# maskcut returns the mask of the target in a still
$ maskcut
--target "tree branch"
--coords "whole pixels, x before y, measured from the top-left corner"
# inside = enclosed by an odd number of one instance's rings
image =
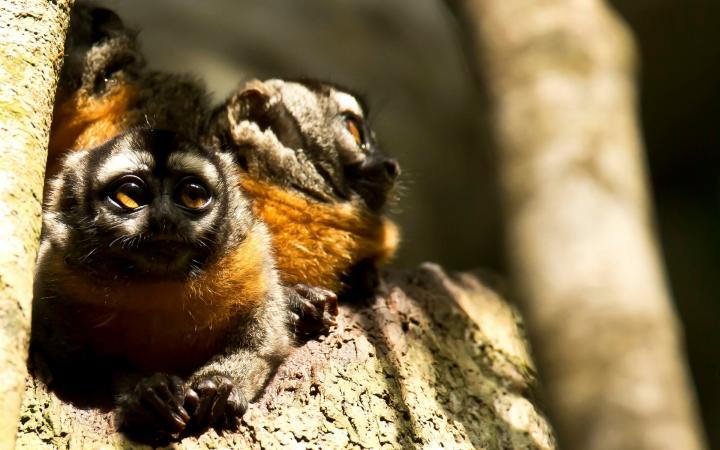
[[[306,443],[313,448],[430,448],[551,449],[555,447],[549,429],[532,398],[533,371],[514,310],[470,273],[449,275],[430,263],[418,270],[388,273],[384,278],[383,293],[364,305],[341,305],[338,330],[320,342],[314,340],[297,350],[282,366],[259,401],[251,405],[238,432],[219,435],[212,430],[198,437],[186,437],[177,448],[285,448]],[[100,447],[128,448],[129,442],[113,431],[111,413],[90,409],[82,410],[63,403],[30,378],[17,445],[21,449]]]
[[[50,2],[39,0],[4,0],[0,5],[0,129],[0,142],[4,143],[0,157],[0,223],[2,227],[2,240],[0,246],[0,372],[0,448],[12,448],[15,440],[17,420],[24,385],[32,293],[32,280],[41,224],[41,203],[46,154],[57,77],[61,62],[71,0]]]
[[[602,1],[465,0],[451,3],[467,18],[493,103],[510,258],[545,385],[551,415],[562,447],[589,449],[697,449],[703,447],[694,400],[682,352],[681,332],[669,295],[653,231],[643,156],[636,115],[634,48],[630,33]]]

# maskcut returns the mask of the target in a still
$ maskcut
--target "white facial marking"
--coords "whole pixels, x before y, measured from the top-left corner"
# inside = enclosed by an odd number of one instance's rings
[[[179,172],[186,172],[198,175],[209,182],[212,185],[216,185],[220,182],[220,177],[216,167],[205,158],[195,154],[189,153],[174,153],[168,158],[167,165],[168,169]]]
[[[150,153],[143,151],[137,151],[135,152],[123,152],[110,156],[101,166],[98,171],[97,180],[101,186],[122,175],[130,173],[150,172],[154,166],[154,161],[153,157]]]
[[[211,226],[216,220],[219,213],[219,208],[213,208],[210,212],[200,219],[201,220],[196,221],[196,226],[195,224],[196,229],[208,230]]]
[[[332,97],[337,103],[339,107],[340,111],[346,112],[350,112],[360,117],[363,117],[363,112],[361,107],[357,100],[351,95],[345,92],[333,91]]]
[[[309,121],[314,124],[319,118],[320,110],[317,95],[305,86],[299,83],[289,82],[282,85],[282,99],[283,103],[299,123],[301,127]]]

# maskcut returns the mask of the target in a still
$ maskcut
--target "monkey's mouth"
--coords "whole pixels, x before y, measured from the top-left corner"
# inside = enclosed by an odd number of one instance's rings
[[[371,161],[367,161],[360,165],[352,166],[346,168],[346,175],[350,181],[350,186],[354,190],[364,199],[367,206],[373,211],[379,211],[387,202],[390,194],[394,188],[401,171],[398,162],[391,158],[380,157]]]
[[[129,275],[155,279],[159,278],[166,279],[184,279],[200,271],[206,257],[193,246],[187,243],[172,241],[148,241],[129,252],[123,252],[122,258],[124,262],[124,271]]]

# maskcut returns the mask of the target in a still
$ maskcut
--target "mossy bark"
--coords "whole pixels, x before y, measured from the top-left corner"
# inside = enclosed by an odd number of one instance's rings
[[[32,282],[41,224],[42,189],[49,132],[58,73],[62,59],[64,40],[72,0],[45,1],[41,0],[3,0],[0,4],[0,122],[0,142],[4,143],[0,156],[0,309],[0,448],[12,448],[16,434],[16,423],[24,384],[32,294]]]
[[[342,304],[337,329],[321,341],[311,341],[294,352],[279,370],[261,399],[250,407],[238,432],[218,434],[214,430],[173,444],[174,448],[196,449],[215,448],[417,448],[554,449],[553,437],[532,395],[534,374],[515,310],[471,273],[448,275],[435,265],[427,264],[416,270],[385,273],[381,294],[363,304]],[[63,403],[31,378],[20,424],[18,449],[66,448],[143,448],[113,431],[112,413],[89,409],[84,411]]]

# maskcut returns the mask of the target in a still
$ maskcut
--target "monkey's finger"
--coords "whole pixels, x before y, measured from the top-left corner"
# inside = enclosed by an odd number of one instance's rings
[[[197,392],[191,388],[188,388],[186,392],[185,391],[184,407],[191,415],[195,415],[195,413],[199,405],[200,398]]]
[[[211,379],[205,379],[196,385],[195,390],[199,396],[199,403],[193,418],[193,422],[198,426],[203,427],[207,426],[210,412],[213,405],[215,396],[217,392],[217,386]]]
[[[238,389],[234,389],[231,393],[227,400],[226,407],[226,416],[227,416],[229,425],[238,428],[241,417],[246,413],[248,407],[248,403],[245,396]]]
[[[307,298],[300,296],[295,300],[295,306],[294,311],[303,319],[309,319],[317,321],[321,319],[324,313],[325,309],[325,305],[318,302],[314,302]]]
[[[300,318],[299,315],[293,312],[290,312],[288,315],[288,319],[290,323],[290,325],[295,326],[300,322]]]
[[[179,377],[160,373],[154,375],[148,379],[147,384],[143,387],[144,397],[155,410],[157,414],[173,423],[182,422],[183,428],[190,418],[182,405],[183,400],[182,389],[183,382]]]
[[[313,289],[311,286],[303,283],[298,283],[294,285],[293,284],[292,289],[300,295],[307,297],[312,291]]]
[[[312,302],[308,297],[309,294],[304,293],[298,288],[292,288],[287,294],[289,304],[292,311],[301,316],[310,316],[317,315],[318,309],[315,303]]]
[[[335,293],[329,290],[320,287],[312,286],[300,283],[293,286],[297,293],[315,305],[322,305],[326,304],[337,303],[337,297]]]
[[[299,284],[294,287],[300,298],[303,310],[307,315],[315,315],[319,318],[322,316],[324,310],[335,317],[338,313],[338,308],[337,295],[333,292],[323,288],[310,286],[303,284]]]
[[[151,431],[155,431],[167,434],[183,431],[190,417],[179,404],[180,399],[173,396],[170,389],[172,385],[183,382],[178,379],[174,380],[166,374],[158,373],[139,381],[132,392],[121,396],[118,401],[118,412],[122,427],[141,434]]]
[[[210,410],[209,420],[209,424],[214,425],[219,425],[225,422],[226,414],[225,416],[227,400],[234,387],[231,381],[227,379],[220,380],[220,382]]]
[[[331,293],[333,297],[328,297],[328,302],[326,303],[327,307],[326,308],[331,315],[334,316],[338,316],[339,312],[337,296],[333,293]]]
[[[333,327],[337,325],[337,320],[334,316],[330,315],[324,315],[323,320],[324,325],[328,328]]]
[[[184,397],[182,380],[176,376],[168,376],[166,379],[161,381],[157,386],[156,392],[160,398],[164,401],[166,407],[170,409],[173,414],[179,416],[185,424],[189,421],[190,417],[186,410],[183,408]],[[160,412],[165,414],[165,408]]]
[[[141,402],[150,407],[153,411],[155,416],[168,425],[170,430],[178,432],[184,429],[189,418],[184,409],[180,412],[160,396],[164,394],[159,394],[156,390],[151,387],[146,387],[142,397]]]
[[[172,397],[177,400],[184,399],[185,393],[185,384],[181,378],[176,376],[170,376],[168,379],[169,383],[168,383]]]

